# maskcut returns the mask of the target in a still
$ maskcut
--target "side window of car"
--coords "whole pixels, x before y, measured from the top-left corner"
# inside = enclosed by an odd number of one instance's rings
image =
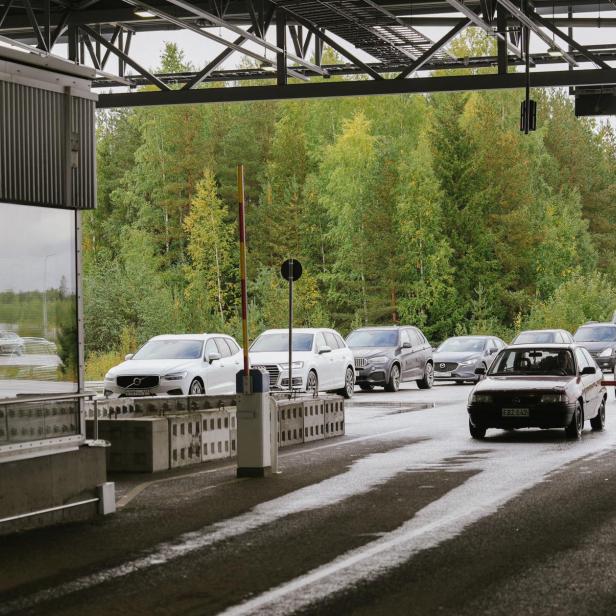
[[[332,333],[328,332],[324,332],[324,336],[326,343],[326,345],[330,347],[333,351],[338,349],[338,344],[336,339]]]
[[[338,347],[342,349],[345,348],[346,348],[346,344],[343,339],[339,334],[335,333],[334,332],[334,337],[335,337],[338,343]]]
[[[410,329],[409,332],[411,343],[413,347],[422,345],[423,343],[418,332],[414,329]]]
[[[593,367],[598,368],[598,366],[596,362],[592,356],[590,354],[587,349],[583,348],[581,350],[584,356],[586,357],[588,365]]]
[[[233,355],[237,354],[240,350],[239,346],[233,340],[229,338],[224,339],[230,350],[231,354],[232,355]]]
[[[318,352],[322,347],[326,346],[325,340],[322,333],[321,332],[317,332],[315,336],[315,350],[318,354]]]
[[[210,354],[213,353],[219,353],[218,349],[215,342],[213,338],[211,338],[207,341],[205,351],[206,351],[206,355],[209,359]]]
[[[402,347],[405,343],[411,344],[411,339],[407,330],[401,330],[400,335],[400,341]]]
[[[218,348],[219,352],[223,358],[225,357],[229,357],[231,354],[229,347],[226,343],[225,339],[221,338],[216,338],[215,341]]]
[[[586,367],[590,365],[588,361],[583,353],[581,349],[576,349],[575,352],[576,360],[578,365],[578,369],[580,372]]]

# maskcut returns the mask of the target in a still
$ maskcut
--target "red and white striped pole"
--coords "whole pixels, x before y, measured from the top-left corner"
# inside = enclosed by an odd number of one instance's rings
[[[244,167],[240,164],[237,168],[238,197],[239,213],[240,265],[241,289],[242,337],[243,335],[243,357],[244,361],[243,372],[243,391],[246,395],[251,392],[249,359],[248,318],[247,281],[246,252],[245,215]]]

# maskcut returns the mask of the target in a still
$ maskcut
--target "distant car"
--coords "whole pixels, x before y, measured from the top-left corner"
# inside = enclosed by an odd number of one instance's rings
[[[169,335],[156,336],[148,341],[133,355],[126,355],[126,361],[108,371],[104,381],[104,395],[108,397],[124,397],[170,395],[229,394],[236,393],[236,374],[242,368],[243,354],[237,342],[230,336],[215,333],[211,334]]]
[[[340,334],[333,329],[321,328],[298,328],[293,330],[292,341],[293,356],[292,360],[291,389],[303,392],[334,391],[348,399],[353,395],[355,383],[355,373],[353,365],[353,355]],[[289,390],[289,374],[288,355],[289,335],[287,329],[272,329],[264,332],[254,341],[250,348],[250,361],[253,368],[260,367],[268,372],[271,390]]]
[[[22,339],[24,343],[26,351],[30,354],[57,354],[57,345],[53,342],[41,337],[23,337]]]
[[[560,329],[544,329],[540,330],[530,330],[524,331],[517,335],[514,339],[511,344],[515,345],[520,344],[544,344],[553,343],[557,344],[561,343],[568,344],[573,344],[574,342],[573,336],[568,331]]]
[[[614,372],[616,365],[616,323],[600,323],[592,322],[581,326],[575,333],[574,338],[576,344],[583,347],[588,350],[595,360],[602,371],[609,372]]]
[[[568,438],[580,438],[585,420],[590,420],[592,430],[603,430],[605,423],[606,388],[601,385],[602,377],[601,372],[587,350],[574,345],[550,344],[546,345],[522,345],[510,346],[500,352],[487,372],[487,376],[476,385],[470,394],[468,406],[469,430],[472,438],[483,439],[488,428],[514,429],[536,427],[545,429],[552,428],[564,428]],[[477,368],[478,372],[484,372],[483,368]]]
[[[375,386],[381,386],[391,392],[397,391],[401,382],[416,381],[420,389],[432,388],[434,377],[434,369],[431,346],[419,328],[408,326],[384,326],[382,327],[368,327],[357,329],[350,333],[346,340],[353,353],[357,377],[356,382],[363,391],[370,391]]]
[[[21,356],[25,351],[25,345],[23,339],[14,332],[6,330],[2,330],[0,333],[0,354],[5,354]]]
[[[466,336],[452,337],[444,341],[434,352],[434,374],[435,380],[448,381],[454,381],[459,384],[465,381],[477,381],[481,378],[475,374],[475,368],[480,367],[489,368],[497,352],[506,346],[505,342],[497,336]]]

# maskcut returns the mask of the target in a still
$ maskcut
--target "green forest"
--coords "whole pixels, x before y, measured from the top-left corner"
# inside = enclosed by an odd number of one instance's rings
[[[98,119],[98,209],[84,216],[84,253],[88,376],[94,379],[144,340],[159,333],[218,331],[240,334],[236,165],[245,165],[251,336],[286,323],[287,290],[278,270],[287,257],[301,259],[305,273],[296,287],[296,325],[333,326],[344,334],[361,324],[417,324],[433,342],[461,333],[494,333],[508,340],[523,327],[561,327],[572,330],[587,319],[608,319],[616,307],[616,138],[609,124],[574,117],[572,100],[565,90],[532,91],[538,103],[538,131],[525,136],[519,130],[520,91],[418,95],[166,107],[100,112]],[[180,49],[168,43],[160,65],[165,72],[189,69]],[[463,57],[470,47],[488,44],[472,30],[454,44],[454,53]]]

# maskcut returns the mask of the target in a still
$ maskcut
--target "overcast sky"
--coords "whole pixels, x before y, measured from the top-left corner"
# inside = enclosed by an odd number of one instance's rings
[[[64,275],[70,288],[74,287],[74,213],[69,211],[0,203],[0,291],[26,291],[58,288]]]

